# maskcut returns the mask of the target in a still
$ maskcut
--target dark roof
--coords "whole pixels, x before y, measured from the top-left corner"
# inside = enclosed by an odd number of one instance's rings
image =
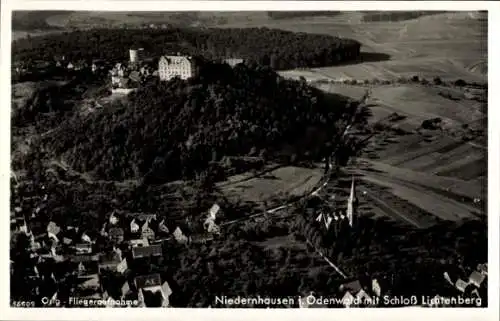
[[[155,244],[145,247],[136,247],[132,248],[132,254],[133,258],[138,258],[154,256],[162,256],[162,248],[161,244]]]
[[[159,288],[154,291],[155,289],[151,289],[147,288],[149,289],[142,289],[144,301],[144,305],[147,307],[161,307],[163,302],[163,297],[160,288]]]
[[[137,82],[139,82],[141,78],[140,73],[137,71],[133,71],[129,74],[129,78],[134,81]]]
[[[137,289],[141,289],[145,287],[156,286],[161,286],[161,279],[160,274],[156,273],[154,274],[138,276],[135,279],[135,285]]]
[[[112,264],[117,263],[117,264],[121,262],[119,254],[115,252],[107,252],[109,253],[105,253],[100,256],[100,263],[103,264]]]
[[[98,255],[72,255],[74,256],[70,256],[70,261],[75,262],[83,262],[94,261],[98,261],[99,259]]]
[[[113,227],[109,229],[109,234],[111,237],[118,236],[123,236],[124,234],[124,230],[121,228],[117,227]]]
[[[342,287],[346,290],[350,291],[353,295],[359,292],[362,288],[361,284],[359,280],[355,280],[348,283],[342,285]]]
[[[79,243],[74,246],[78,249],[92,249],[92,245],[89,243]]]
[[[145,221],[149,218],[151,219],[155,219],[157,218],[157,214],[139,213],[129,213],[125,216],[132,218],[138,219],[142,221],[142,220]]]

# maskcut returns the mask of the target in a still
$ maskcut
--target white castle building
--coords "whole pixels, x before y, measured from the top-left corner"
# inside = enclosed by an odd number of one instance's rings
[[[192,57],[179,55],[177,56],[162,56],[159,61],[158,75],[161,81],[167,81],[173,78],[178,77],[182,79],[187,79],[193,76],[196,68],[195,63]]]

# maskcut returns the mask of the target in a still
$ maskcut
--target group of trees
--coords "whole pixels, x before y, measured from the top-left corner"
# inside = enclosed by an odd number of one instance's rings
[[[360,52],[360,43],[354,40],[318,34],[296,33],[281,30],[264,28],[232,29],[180,29],[174,28],[165,30],[145,29],[106,29],[84,30],[17,40],[13,42],[13,60],[26,62],[40,60],[50,61],[58,57],[65,56],[69,61],[82,60],[104,59],[108,61],[115,61],[126,60],[130,48],[142,47],[153,57],[157,58],[169,52],[174,53],[178,52],[194,56],[199,55],[211,58],[225,58],[234,57],[256,62],[265,65],[269,65],[274,69],[291,69],[299,67],[319,67],[356,59]]]
[[[14,103],[12,110],[11,117],[13,127],[19,128],[34,125],[39,133],[55,128],[70,117],[78,108],[84,99],[91,99],[107,90],[106,85],[106,81],[102,76],[98,76],[91,73],[85,74],[76,74],[70,79],[57,83],[46,82],[48,83],[40,82],[33,85],[37,87],[32,95],[25,100],[22,104],[18,103]],[[92,95],[87,94],[93,91]]]
[[[144,177],[148,182],[162,182],[184,178],[192,178],[206,169],[210,163],[221,160],[225,156],[243,156],[254,153],[270,158],[286,144],[295,145],[305,155],[318,159],[331,154],[335,139],[345,127],[346,123],[353,120],[362,126],[368,116],[356,102],[349,103],[343,98],[322,93],[303,82],[285,80],[267,67],[239,65],[234,68],[228,66],[208,63],[200,72],[198,76],[187,81],[174,79],[166,83],[151,84],[130,95],[130,101],[117,104],[85,118],[75,116],[60,127],[57,133],[46,139],[45,145],[53,156],[63,155],[70,166],[80,172],[91,172],[102,179],[119,180]],[[349,149],[344,147],[343,154],[347,154]]]

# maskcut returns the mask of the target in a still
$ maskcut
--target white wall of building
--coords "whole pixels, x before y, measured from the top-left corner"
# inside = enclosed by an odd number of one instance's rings
[[[164,56],[160,58],[158,71],[160,80],[165,81],[169,80],[175,77],[179,77],[182,79],[187,79],[193,76],[194,72],[194,65],[192,61],[189,57],[183,56]]]

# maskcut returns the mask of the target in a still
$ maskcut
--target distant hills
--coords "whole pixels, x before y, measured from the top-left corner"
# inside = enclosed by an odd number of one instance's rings
[[[65,14],[69,14],[73,11],[49,11],[14,11],[12,14],[12,30],[17,31],[36,31],[40,30],[45,31],[59,29],[58,27],[47,24],[47,18],[57,15]]]
[[[67,11],[48,11],[19,11],[13,12],[12,26],[14,31],[47,31],[70,28],[109,27],[130,27],[147,24],[167,24],[182,27],[192,26],[213,27],[240,22],[260,22],[264,23],[274,20],[281,20],[307,18],[320,16],[325,17],[333,17],[351,13],[339,11],[256,11],[234,12],[215,11],[211,12],[198,12],[194,11],[188,12],[131,12]],[[401,21],[413,19],[423,16],[442,13],[445,11],[372,11],[370,12],[362,12],[362,22],[387,21]]]

